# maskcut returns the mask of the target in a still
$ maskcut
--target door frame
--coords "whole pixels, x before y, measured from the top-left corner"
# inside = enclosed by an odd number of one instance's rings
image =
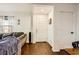
[[[32,18],[33,22],[32,25],[33,23],[32,27],[33,25],[32,30],[32,37],[33,41],[31,42],[35,43],[38,42],[37,39],[37,21],[35,21],[34,16],[37,15],[35,16],[40,15],[44,15],[42,14],[34,14],[33,16],[33,20]],[[47,34],[47,37],[49,35]],[[48,34],[48,31],[47,29],[47,31]],[[47,27],[48,28],[48,24]],[[46,16],[46,15],[45,14],[45,16]],[[47,17],[47,19],[48,19],[48,18]],[[35,27],[35,25],[36,25],[36,26]]]

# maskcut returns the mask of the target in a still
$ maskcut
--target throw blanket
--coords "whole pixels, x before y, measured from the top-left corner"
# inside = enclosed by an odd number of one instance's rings
[[[16,54],[17,50],[17,46],[18,42],[17,44],[17,38],[15,37],[9,36],[7,37],[6,37],[1,40],[0,41],[0,55],[12,55]]]

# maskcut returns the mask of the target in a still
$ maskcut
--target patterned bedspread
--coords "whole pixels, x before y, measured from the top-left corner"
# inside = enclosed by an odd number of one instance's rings
[[[1,40],[0,41],[0,55],[12,55],[16,54],[17,50],[18,50],[17,45],[18,45],[17,38],[15,37],[9,36],[7,37],[6,37]]]

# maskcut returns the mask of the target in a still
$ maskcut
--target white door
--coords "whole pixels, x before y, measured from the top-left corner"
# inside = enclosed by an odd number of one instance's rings
[[[34,15],[34,20],[35,22],[34,22],[36,27],[34,27],[35,28],[36,36],[35,37],[36,37],[36,40],[35,40],[36,42],[47,41],[48,40],[48,18],[47,18],[47,15]],[[35,34],[34,35],[35,35]]]
[[[61,26],[59,30],[61,31],[59,32],[61,40],[60,39],[61,43],[59,44],[61,44],[61,48],[71,48],[72,47],[72,43],[74,40],[74,33],[71,32],[74,32],[74,28],[73,23],[74,25],[73,20],[73,13],[71,12],[61,12],[60,14],[61,16],[60,17],[61,21],[60,19],[61,25]]]

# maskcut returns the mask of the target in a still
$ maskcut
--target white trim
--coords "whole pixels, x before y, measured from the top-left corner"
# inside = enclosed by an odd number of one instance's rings
[[[59,52],[61,50],[57,50],[52,48],[52,51],[55,52]]]
[[[54,49],[55,45],[54,47],[54,42],[52,42],[48,40],[48,42],[52,48],[52,51],[55,52],[59,52],[61,50],[59,49]]]

